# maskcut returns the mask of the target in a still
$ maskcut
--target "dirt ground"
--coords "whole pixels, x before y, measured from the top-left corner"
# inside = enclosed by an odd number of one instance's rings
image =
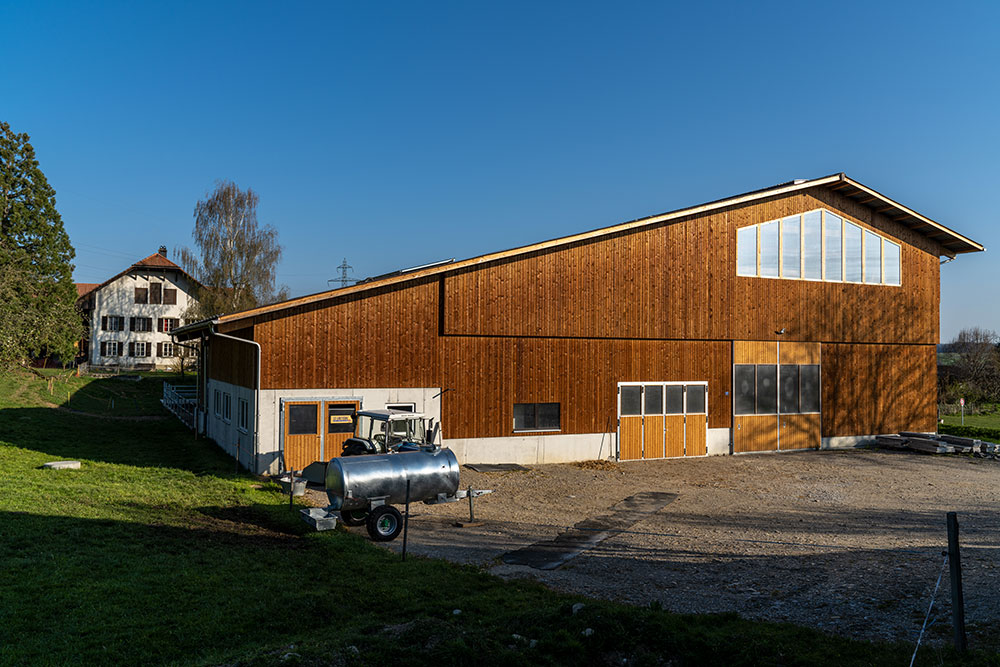
[[[462,487],[493,488],[495,493],[476,500],[476,516],[484,525],[460,528],[452,523],[468,518],[468,503],[411,506],[408,543],[410,553],[481,565],[502,577],[531,577],[559,590],[639,604],[659,601],[668,610],[686,613],[735,612],[750,618],[793,622],[856,638],[916,640],[943,563],[942,551],[946,548],[945,512],[957,510],[961,527],[966,616],[972,646],[1000,616],[1000,461],[880,451],[852,450],[721,457],[597,465],[566,464],[533,466],[529,471],[483,474],[462,468]],[[549,538],[642,490],[679,493],[676,501],[551,572],[501,563],[503,553]],[[945,569],[929,631],[932,642],[950,638],[950,583]],[[402,538],[388,546],[400,551]]]

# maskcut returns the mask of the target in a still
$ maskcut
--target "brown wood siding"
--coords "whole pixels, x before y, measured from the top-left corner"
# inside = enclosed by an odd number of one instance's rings
[[[212,336],[207,347],[207,355],[208,376],[213,379],[248,388],[255,388],[256,347],[250,344],[216,336]]]
[[[461,438],[512,436],[513,403],[557,402],[561,404],[561,433],[596,433],[614,431],[617,417],[617,383],[636,381],[708,381],[709,428],[729,427],[730,420],[731,346],[730,342],[670,341],[638,341],[474,337],[445,337],[442,351],[443,387],[453,389],[442,396],[442,412],[446,438]]]
[[[821,345],[818,343],[811,343],[781,342],[779,348],[781,364],[791,364],[798,365],[821,364]]]
[[[781,450],[794,450],[820,447],[821,441],[821,434],[820,430],[821,420],[821,414],[785,414],[780,416],[779,446]]]
[[[863,345],[823,344],[822,349],[822,413],[824,437],[894,433],[903,430],[936,431],[936,348],[932,345]]]
[[[733,433],[733,441],[734,453],[773,451],[777,449],[778,415],[738,415],[735,419],[735,429]]]
[[[424,387],[440,385],[438,354],[438,283],[433,280],[394,287],[339,302],[314,304],[292,309],[279,316],[265,316],[255,324],[254,337],[263,343],[262,387],[267,389],[341,387]]]
[[[938,334],[939,247],[913,231],[823,188],[703,215],[463,269],[445,277],[444,331],[448,334],[663,339],[778,340],[777,330],[786,329],[781,341],[804,341],[937,343]],[[902,243],[901,287],[742,277],[735,276],[736,228],[823,207],[829,208],[861,226]]]
[[[735,341],[733,354],[734,358],[734,364],[774,364],[778,363],[778,345],[774,342],[750,341]]]

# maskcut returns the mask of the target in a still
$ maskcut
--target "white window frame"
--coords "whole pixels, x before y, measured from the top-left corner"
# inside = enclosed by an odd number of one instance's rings
[[[248,426],[249,422],[249,403],[246,399],[238,398],[238,420],[237,427],[241,432],[245,433],[249,432]]]
[[[162,353],[161,358],[169,358],[174,357],[174,345],[171,341],[162,342],[161,349]]]
[[[114,357],[121,356],[121,350],[122,342],[114,340],[105,341],[105,352],[104,357]]]
[[[216,418],[221,418],[222,414],[222,406],[221,391],[218,389],[214,389],[214,414]]]
[[[227,392],[223,392],[223,408],[222,419],[227,423],[231,423],[231,395]]]
[[[133,356],[137,358],[142,357],[146,357],[147,347],[149,343],[145,341],[133,341],[134,347],[134,354]],[[140,350],[140,345],[141,346],[141,353]]]

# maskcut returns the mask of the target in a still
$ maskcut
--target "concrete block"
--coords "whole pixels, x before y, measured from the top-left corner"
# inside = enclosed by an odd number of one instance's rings
[[[44,469],[53,469],[57,470],[68,469],[80,469],[82,464],[78,461],[56,461],[46,463],[41,466]]]

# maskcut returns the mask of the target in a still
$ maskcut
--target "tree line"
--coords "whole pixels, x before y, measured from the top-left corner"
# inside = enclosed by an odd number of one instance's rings
[[[941,355],[938,370],[938,382],[939,402],[949,404],[958,403],[960,397],[971,403],[1000,403],[1000,336],[995,331],[979,327],[970,327],[960,331],[952,341],[940,348]]]

